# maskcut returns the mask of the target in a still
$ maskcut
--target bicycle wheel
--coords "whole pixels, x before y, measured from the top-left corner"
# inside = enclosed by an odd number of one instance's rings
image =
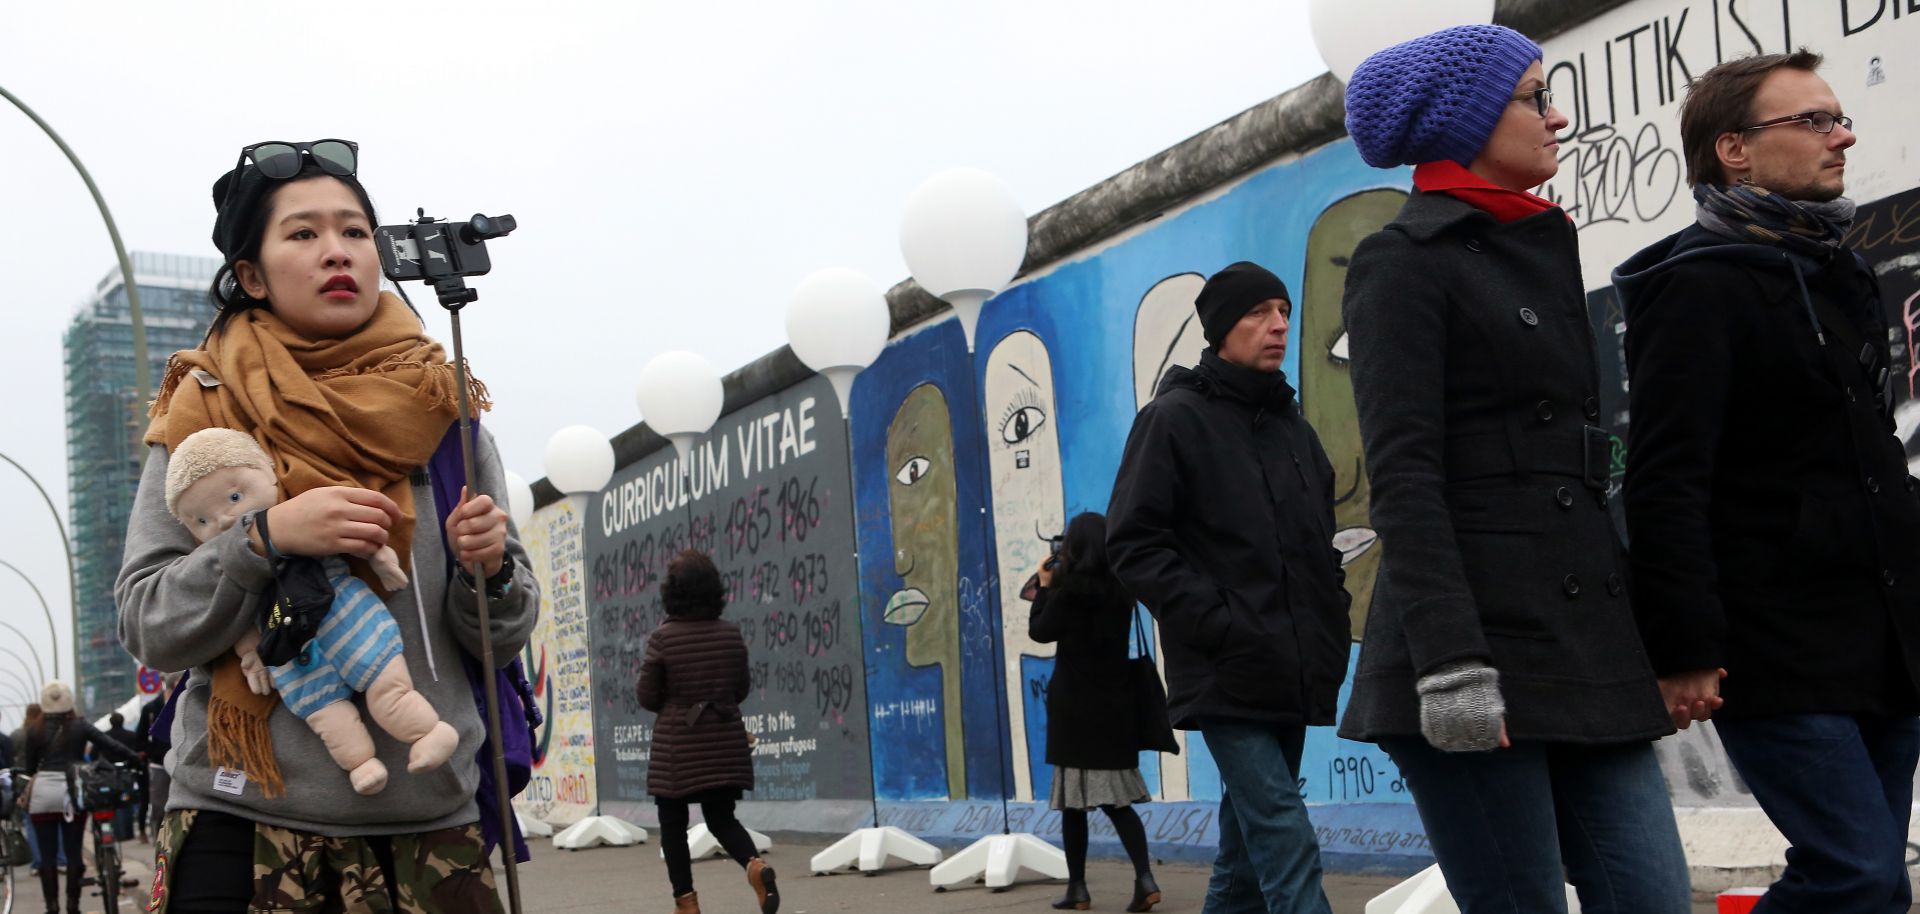
[[[14,872],[16,867],[0,865],[0,914],[12,914],[15,902],[14,881]]]
[[[98,881],[103,901],[103,910],[109,914],[117,911],[118,899],[121,888],[121,872],[117,846],[107,845],[99,848],[97,852]]]

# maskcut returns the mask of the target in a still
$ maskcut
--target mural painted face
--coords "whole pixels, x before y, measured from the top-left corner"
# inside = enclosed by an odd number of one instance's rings
[[[1363,634],[1380,561],[1377,533],[1370,527],[1370,482],[1366,476],[1348,357],[1348,336],[1342,320],[1341,305],[1349,259],[1358,242],[1392,220],[1408,197],[1400,190],[1372,190],[1347,197],[1323,212],[1309,233],[1302,291],[1300,385],[1303,415],[1319,434],[1334,471],[1335,517],[1334,546],[1341,552],[1351,604],[1352,638],[1358,642]]]
[[[1846,152],[1858,139],[1852,130],[1836,123],[1829,134],[1816,133],[1803,122],[1792,122],[1736,134],[1735,150],[1745,159],[1745,176],[1760,186],[1797,200],[1825,203],[1845,193]],[[1761,84],[1751,104],[1752,124],[1812,111],[1842,116],[1844,110],[1828,83],[1816,73],[1782,67],[1772,72]]]
[[[887,434],[887,466],[892,478],[888,485],[896,572],[903,584],[888,600],[882,617],[887,623],[905,626],[907,662],[916,667],[939,666],[942,676],[942,716],[950,798],[966,797],[962,716],[958,587],[958,524],[951,416],[944,394],[930,383],[913,388],[902,403]]]
[[[1205,284],[1205,277],[1197,273],[1182,273],[1159,280],[1142,298],[1136,312],[1133,357],[1136,410],[1150,401],[1167,369],[1175,365],[1189,367],[1196,365],[1207,344],[1192,303]]]
[[[1231,328],[1219,346],[1218,355],[1224,360],[1233,364],[1263,372],[1277,372],[1285,361],[1292,314],[1292,304],[1285,299],[1275,298],[1257,303]]]
[[[1557,136],[1570,122],[1556,107],[1550,107],[1543,118],[1532,93],[1546,85],[1542,63],[1536,60],[1526,70],[1514,88],[1515,98],[1507,106],[1484,147],[1469,167],[1470,171],[1500,186],[1514,190],[1525,190],[1542,185],[1557,173],[1560,147]]]
[[[995,530],[995,544],[1006,651],[1003,664],[1008,702],[1016,800],[1033,799],[1034,768],[1041,759],[1029,755],[1029,709],[1039,709],[1044,702],[1027,683],[1024,659],[1053,656],[1055,647],[1033,642],[1019,596],[1023,584],[1049,555],[1047,538],[1064,530],[1064,499],[1051,358],[1042,340],[1030,331],[1020,331],[1007,336],[992,349],[985,367],[984,394]]]

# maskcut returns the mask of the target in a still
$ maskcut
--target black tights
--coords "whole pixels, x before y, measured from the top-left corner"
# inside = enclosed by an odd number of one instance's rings
[[[689,803],[683,799],[656,798],[663,852],[674,897],[678,898],[694,890],[687,834],[689,823]],[[699,803],[709,831],[735,861],[744,867],[758,854],[750,835],[735,816],[733,800],[708,800]]]
[[[1149,875],[1151,867],[1144,825],[1136,812],[1129,806],[1104,805],[1100,807],[1110,821],[1138,876]],[[1085,809],[1062,809],[1061,813],[1063,842],[1065,846],[1070,880],[1084,883],[1088,846],[1088,815]]]
[[[46,909],[50,912],[58,910],[59,899],[59,875],[57,863],[63,843],[68,866],[67,908],[78,911],[85,868],[83,843],[87,821],[83,818],[69,822],[54,818],[49,820],[34,820],[34,831],[42,862],[40,876]]]

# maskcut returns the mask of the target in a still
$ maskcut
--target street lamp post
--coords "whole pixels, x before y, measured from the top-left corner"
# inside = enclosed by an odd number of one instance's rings
[[[844,431],[851,450],[850,397],[854,378],[883,354],[891,329],[890,309],[882,291],[868,277],[846,268],[829,268],[807,276],[794,291],[787,314],[788,341],[797,358],[830,381],[841,407]],[[924,866],[940,863],[944,852],[901,828],[882,824],[875,780],[871,788],[872,826],[859,828],[813,856],[810,869],[818,874],[849,866],[870,873],[883,869],[891,857]],[[861,682],[867,682],[867,647],[861,643]],[[848,467],[849,493],[853,490],[851,452]],[[859,561],[857,546],[853,558],[857,569]]]
[[[120,268],[128,299],[133,344],[138,402],[143,403],[149,398],[151,387],[144,322],[131,262],[109,209],[92,177],[74,152],[49,124],[17,97],[0,87],[0,94],[24,113],[54,142],[78,172],[94,200],[108,231]]]
[[[975,333],[983,304],[1013,281],[1024,259],[1028,240],[1027,218],[1005,183],[979,169],[957,168],[935,174],[916,189],[908,201],[900,232],[901,249],[913,277],[928,293],[946,301],[956,311],[974,368],[975,417],[984,410]],[[999,751],[1002,834],[985,836],[932,869],[929,879],[937,890],[978,876],[994,891],[1009,886],[1023,867],[1055,879],[1068,877],[1065,853],[1033,834],[1010,832],[1007,751]],[[985,561],[992,562],[988,510],[992,495],[988,463],[991,444],[983,424],[975,424],[982,437],[978,458],[981,503],[979,517]],[[1004,669],[1004,626],[996,639],[995,712],[1000,734],[1008,733],[1007,703],[1020,697],[1006,694]],[[991,573],[982,573],[979,580],[991,580]]]
[[[70,611],[76,628],[78,611],[77,577],[74,568],[72,545],[62,518],[47,492],[37,479],[23,466],[4,453],[0,453],[0,459],[14,466],[34,485],[53,516],[59,533],[63,555],[66,561],[70,591]],[[60,675],[59,659],[60,653],[57,637],[57,629],[54,625],[49,608],[48,617],[50,631],[55,633],[52,647],[55,677]],[[75,640],[77,646],[77,627]],[[36,594],[40,593],[35,586]]]
[[[24,632],[9,623],[0,621],[0,627],[4,627],[19,636],[26,645],[35,662],[35,668],[42,682],[47,681],[44,666],[38,653],[33,647],[30,639],[28,639]]]
[[[55,657],[55,677],[59,677],[58,658],[59,652],[58,648],[57,631],[50,608],[44,595],[30,577],[22,570],[6,560],[0,560],[0,566],[4,566],[12,570],[24,580],[33,591],[41,604],[46,618],[52,643],[51,648]]]

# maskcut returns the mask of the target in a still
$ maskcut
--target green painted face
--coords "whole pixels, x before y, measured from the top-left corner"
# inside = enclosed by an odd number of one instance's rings
[[[939,666],[943,677],[943,713],[950,798],[964,798],[965,786],[962,722],[958,590],[958,523],[951,415],[944,394],[932,384],[923,384],[907,394],[888,431],[887,446],[888,485],[895,569],[902,579],[902,588],[889,597],[882,617],[886,623],[905,626],[907,663],[915,667]]]
[[[1377,535],[1370,527],[1370,485],[1366,477],[1341,308],[1349,259],[1359,241],[1391,221],[1408,197],[1400,190],[1385,189],[1363,192],[1341,200],[1323,212],[1309,233],[1299,321],[1301,411],[1319,435],[1334,470],[1336,546],[1342,552],[1348,589],[1353,598],[1351,609],[1352,638],[1357,642],[1363,635],[1380,561]]]

